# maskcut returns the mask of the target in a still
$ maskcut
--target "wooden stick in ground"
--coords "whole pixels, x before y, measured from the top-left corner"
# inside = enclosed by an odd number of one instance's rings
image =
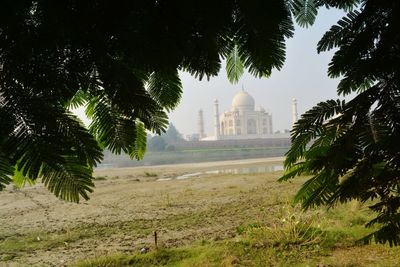
[[[155,244],[155,248],[158,249],[157,238],[157,233],[158,232],[154,231],[154,238]]]

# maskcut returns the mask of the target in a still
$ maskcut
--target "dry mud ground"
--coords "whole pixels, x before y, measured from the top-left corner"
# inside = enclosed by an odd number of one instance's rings
[[[183,180],[155,181],[159,179],[172,178],[183,174],[235,167],[261,166],[282,164],[282,157],[265,159],[189,164],[97,170],[95,174],[96,180],[96,188],[89,201],[84,201],[79,204],[68,203],[57,199],[40,184],[22,189],[16,189],[11,186],[0,193],[0,266],[60,266],[72,264],[78,260],[118,252],[127,253],[153,246],[153,237],[154,231],[158,232],[160,246],[168,247],[189,244],[196,240],[217,240],[235,236],[237,226],[252,222],[261,209],[276,209],[271,203],[276,203],[277,199],[287,198],[290,191],[295,190],[297,184],[280,184],[275,181],[279,173],[265,174],[210,174]]]

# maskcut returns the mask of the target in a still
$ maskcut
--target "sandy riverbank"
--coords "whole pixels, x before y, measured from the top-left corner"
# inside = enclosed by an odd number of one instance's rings
[[[186,244],[202,238],[225,238],[233,235],[237,226],[250,219],[255,207],[248,206],[254,198],[261,199],[266,192],[261,187],[275,188],[281,186],[276,183],[277,174],[268,176],[264,174],[245,175],[215,174],[189,180],[155,181],[159,179],[175,177],[186,173],[223,168],[282,164],[282,157],[261,159],[169,165],[113,169],[99,169],[95,171],[96,187],[91,199],[78,204],[68,203],[57,199],[41,185],[18,190],[10,187],[0,193],[0,252],[3,266],[35,265],[39,266],[52,265],[57,266],[75,261],[80,258],[93,257],[107,253],[136,251],[141,247],[151,244],[153,231],[159,231],[161,241],[166,246]]]

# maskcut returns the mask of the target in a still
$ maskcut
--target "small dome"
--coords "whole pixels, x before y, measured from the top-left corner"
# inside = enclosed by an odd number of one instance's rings
[[[235,109],[246,110],[250,110],[254,111],[255,103],[254,98],[246,92],[245,91],[241,91],[235,95],[232,101],[232,108]]]
[[[258,106],[257,109],[257,111],[264,112],[265,112],[265,110],[262,106]]]

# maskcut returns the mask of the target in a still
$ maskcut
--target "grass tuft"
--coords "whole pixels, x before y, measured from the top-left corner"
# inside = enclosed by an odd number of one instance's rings
[[[145,171],[144,174],[145,177],[158,177],[158,174],[156,173]]]
[[[102,181],[107,180],[107,176],[97,176],[93,178],[95,179],[94,180],[98,181]]]

